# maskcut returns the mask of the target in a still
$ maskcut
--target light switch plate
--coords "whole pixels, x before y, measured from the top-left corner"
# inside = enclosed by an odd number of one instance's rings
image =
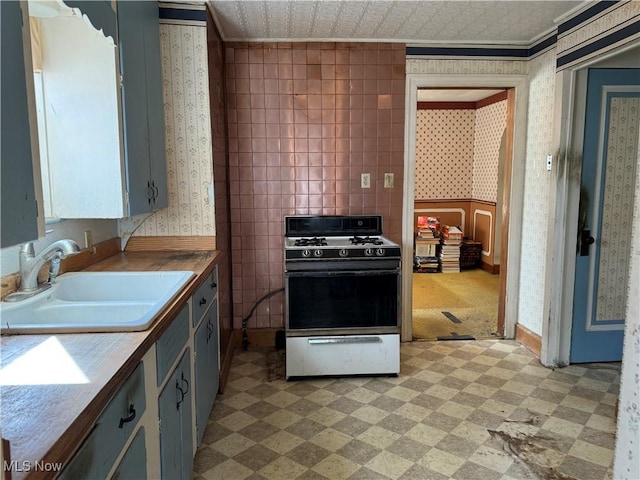
[[[385,173],[384,176],[384,188],[394,188],[394,174],[392,173]]]
[[[361,176],[361,188],[369,188],[371,187],[371,183],[370,174],[368,173],[362,173]]]

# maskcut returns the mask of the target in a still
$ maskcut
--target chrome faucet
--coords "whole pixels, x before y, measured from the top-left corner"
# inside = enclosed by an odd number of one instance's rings
[[[52,243],[36,256],[32,241],[21,246],[19,253],[19,261],[21,284],[20,291],[16,292],[25,298],[48,288],[58,274],[60,266],[60,260],[66,256],[78,253],[80,249],[77,243],[72,240],[64,239]],[[38,275],[43,265],[50,261],[51,263],[48,282],[38,286]]]

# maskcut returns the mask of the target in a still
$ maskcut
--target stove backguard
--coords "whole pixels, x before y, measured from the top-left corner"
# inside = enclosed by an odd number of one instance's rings
[[[378,215],[338,216],[327,215],[325,216],[312,216],[296,215],[296,216],[285,216],[285,236],[290,237],[338,236],[374,236],[382,234],[382,217]]]

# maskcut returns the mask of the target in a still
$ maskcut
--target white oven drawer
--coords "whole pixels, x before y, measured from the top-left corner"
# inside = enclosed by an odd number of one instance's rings
[[[286,378],[300,376],[345,375],[376,374],[398,374],[400,370],[400,336],[396,334],[386,334],[382,335],[371,335],[296,337],[286,337]]]

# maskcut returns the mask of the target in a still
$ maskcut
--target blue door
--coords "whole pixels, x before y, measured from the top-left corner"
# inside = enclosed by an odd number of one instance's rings
[[[640,69],[621,68],[617,69],[589,69],[588,73],[580,204],[576,262],[570,361],[574,363],[588,362],[621,361],[631,250],[631,241],[640,118]]]

